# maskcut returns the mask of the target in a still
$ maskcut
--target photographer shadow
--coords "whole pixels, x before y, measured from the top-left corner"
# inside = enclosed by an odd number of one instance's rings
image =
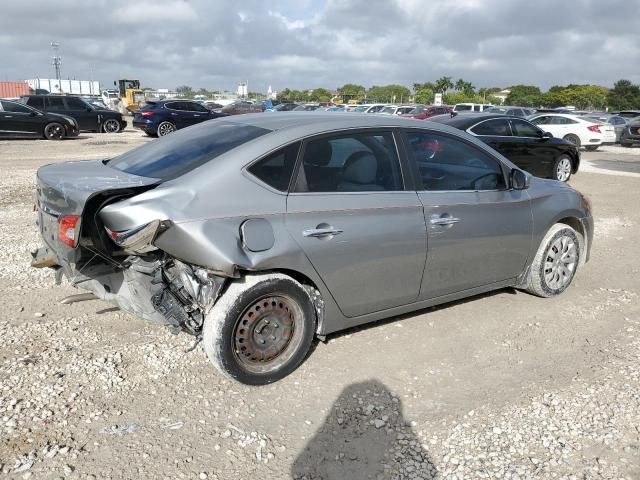
[[[292,465],[292,478],[296,480],[356,480],[410,478],[429,480],[437,478],[436,470],[427,452],[404,418],[400,399],[379,381],[367,381],[347,386],[333,404],[323,424]]]

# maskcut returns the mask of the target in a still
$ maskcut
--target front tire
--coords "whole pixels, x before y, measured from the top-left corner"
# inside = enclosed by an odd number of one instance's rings
[[[555,224],[549,230],[543,239],[535,256],[522,288],[530,293],[542,297],[550,297],[558,295],[568,288],[574,277],[578,266],[581,253],[581,245],[576,230],[565,224]]]
[[[65,135],[65,131],[63,126],[59,123],[55,122],[51,122],[45,126],[43,131],[44,133],[44,137],[48,140],[60,140],[64,139]]]
[[[554,164],[553,170],[553,174],[552,178],[556,180],[564,182],[568,181],[571,176],[573,166],[571,158],[567,155],[562,154],[556,160]]]
[[[157,130],[157,134],[159,137],[167,135],[175,131],[176,131],[176,126],[172,123],[168,121],[163,121],[158,125]]]
[[[250,385],[264,385],[280,380],[295,370],[305,358],[312,344],[316,323],[315,309],[307,292],[301,284],[285,274],[270,274],[248,275],[230,285],[206,317],[203,329],[204,348],[210,360],[222,374],[239,382]]]
[[[103,122],[102,127],[102,131],[105,133],[117,133],[120,131],[121,127],[120,122],[114,119],[108,119]]]

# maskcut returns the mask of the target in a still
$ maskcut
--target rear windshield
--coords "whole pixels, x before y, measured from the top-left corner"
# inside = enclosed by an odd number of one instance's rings
[[[111,167],[135,175],[168,180],[178,177],[245,143],[270,132],[270,130],[249,125],[214,120],[213,122],[205,122],[189,128],[175,132],[146,144],[112,159],[106,163]]]

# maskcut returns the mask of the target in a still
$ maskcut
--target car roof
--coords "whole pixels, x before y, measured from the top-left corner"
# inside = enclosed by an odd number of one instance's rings
[[[459,129],[466,129],[484,120],[497,119],[513,119],[522,120],[521,117],[492,113],[476,113],[478,114],[457,115],[452,117],[448,114],[435,116],[430,118],[429,121],[450,125]]]

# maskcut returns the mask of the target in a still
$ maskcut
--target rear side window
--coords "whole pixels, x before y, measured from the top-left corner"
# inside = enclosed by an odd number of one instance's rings
[[[253,175],[268,185],[280,191],[287,191],[291,178],[300,146],[300,141],[281,149],[252,165],[248,170]]]
[[[249,125],[227,122],[204,122],[190,128],[178,131],[160,138],[112,159],[107,164],[113,168],[135,175],[168,180],[178,177],[199,167],[221,155],[241,145],[272,131],[270,130]]]
[[[512,136],[508,121],[505,119],[495,119],[493,120],[488,120],[480,123],[471,128],[471,132],[477,135],[496,136]]]
[[[54,111],[65,111],[66,109],[64,102],[62,97],[47,97],[46,100],[47,106],[47,110]]]
[[[483,151],[459,139],[428,131],[411,130],[406,133],[407,142],[409,147],[409,160],[414,162],[418,175],[418,180],[422,182],[422,190],[433,191],[454,191],[458,190],[469,191],[503,190],[506,185],[503,172],[499,162]]]
[[[296,192],[359,192],[398,191],[403,190],[403,185],[399,161],[392,132],[376,132],[353,133],[320,138],[306,143],[302,163],[296,183]]]

